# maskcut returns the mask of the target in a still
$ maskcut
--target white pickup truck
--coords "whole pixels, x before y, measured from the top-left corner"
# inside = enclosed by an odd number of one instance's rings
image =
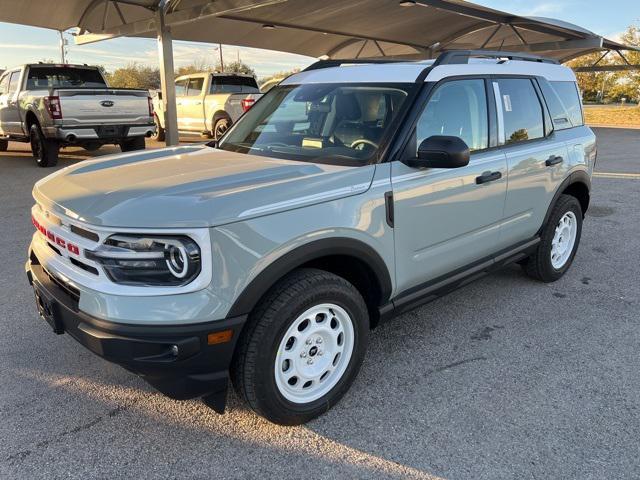
[[[56,166],[60,147],[76,145],[93,151],[108,143],[120,145],[122,151],[145,149],[145,137],[151,137],[155,132],[152,103],[147,90],[121,89],[109,88],[100,70],[96,67],[80,65],[29,64],[6,71],[0,77],[0,151],[7,151],[9,141],[30,142],[34,157],[39,167]]]
[[[180,76],[175,80],[178,129],[181,133],[190,134],[200,134],[212,138],[219,139],[234,122],[262,96],[255,79],[252,75],[232,73],[214,73],[204,72]],[[156,139],[161,141],[165,138],[164,109],[160,93],[154,100],[154,105],[156,128]]]

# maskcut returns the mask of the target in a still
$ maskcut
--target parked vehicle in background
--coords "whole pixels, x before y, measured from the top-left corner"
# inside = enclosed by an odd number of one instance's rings
[[[145,148],[145,138],[154,134],[152,104],[147,91],[131,89],[109,88],[100,70],[96,67],[81,65],[28,64],[8,71],[0,76],[0,150],[7,150],[8,141],[30,142],[38,166],[44,167],[56,165],[60,148],[72,145],[79,146],[91,151],[105,144],[118,144],[124,152]]]
[[[274,86],[220,141],[179,147],[74,166],[38,182],[34,188],[33,221],[35,228],[26,268],[42,316],[58,334],[66,332],[96,354],[136,372],[161,392],[178,399],[201,397],[218,412],[224,410],[229,373],[238,392],[251,408],[275,423],[301,424],[329,410],[348,390],[364,360],[370,330],[397,315],[443,295],[507,263],[519,262],[529,276],[543,282],[555,282],[569,270],[579,245],[596,158],[596,138],[584,121],[574,73],[567,67],[527,54],[447,52],[433,62],[320,62]],[[491,292],[498,301],[510,292]]]
[[[265,93],[266,93],[272,88],[279,84],[284,78],[282,77],[278,77],[280,78],[273,78],[265,82],[261,85],[260,86],[260,92],[264,94]]]
[[[218,139],[226,132],[229,127],[237,121],[242,114],[250,108],[261,95],[256,81],[253,75],[229,73],[210,73],[204,72],[177,77],[175,82],[178,129],[181,133],[204,135],[211,138]],[[165,139],[164,109],[160,92],[154,99],[155,120],[157,129],[156,139],[161,141]]]

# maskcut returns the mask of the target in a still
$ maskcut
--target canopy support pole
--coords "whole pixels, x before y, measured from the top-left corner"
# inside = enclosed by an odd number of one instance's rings
[[[178,145],[179,139],[177,121],[176,96],[174,77],[174,67],[172,37],[170,29],[165,22],[165,13],[164,2],[160,2],[160,7],[156,12],[156,25],[160,62],[160,72],[161,80],[162,100],[164,116],[165,140],[167,146],[171,146]]]

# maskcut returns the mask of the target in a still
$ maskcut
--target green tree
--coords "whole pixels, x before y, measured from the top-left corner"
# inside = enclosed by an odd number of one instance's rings
[[[178,76],[204,72],[219,72],[222,70],[220,64],[212,65],[203,59],[199,59],[188,65],[184,65],[178,68],[175,73]],[[224,73],[237,73],[255,75],[255,71],[247,64],[241,61],[235,61],[224,64]]]
[[[116,88],[125,88],[158,89],[160,86],[160,73],[158,68],[156,68],[136,63],[131,63],[125,67],[116,69],[114,72],[107,74],[107,81],[110,86]]]

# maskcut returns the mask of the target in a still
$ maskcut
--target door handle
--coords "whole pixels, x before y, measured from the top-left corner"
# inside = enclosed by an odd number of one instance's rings
[[[548,166],[553,166],[559,164],[563,162],[563,158],[562,156],[558,156],[552,155],[546,160],[545,165]]]
[[[501,172],[497,171],[493,172],[489,172],[477,177],[476,178],[476,184],[483,184],[498,180],[502,178],[502,176]]]
[[[196,102],[195,105],[200,105],[203,103],[199,101],[200,102]]]

